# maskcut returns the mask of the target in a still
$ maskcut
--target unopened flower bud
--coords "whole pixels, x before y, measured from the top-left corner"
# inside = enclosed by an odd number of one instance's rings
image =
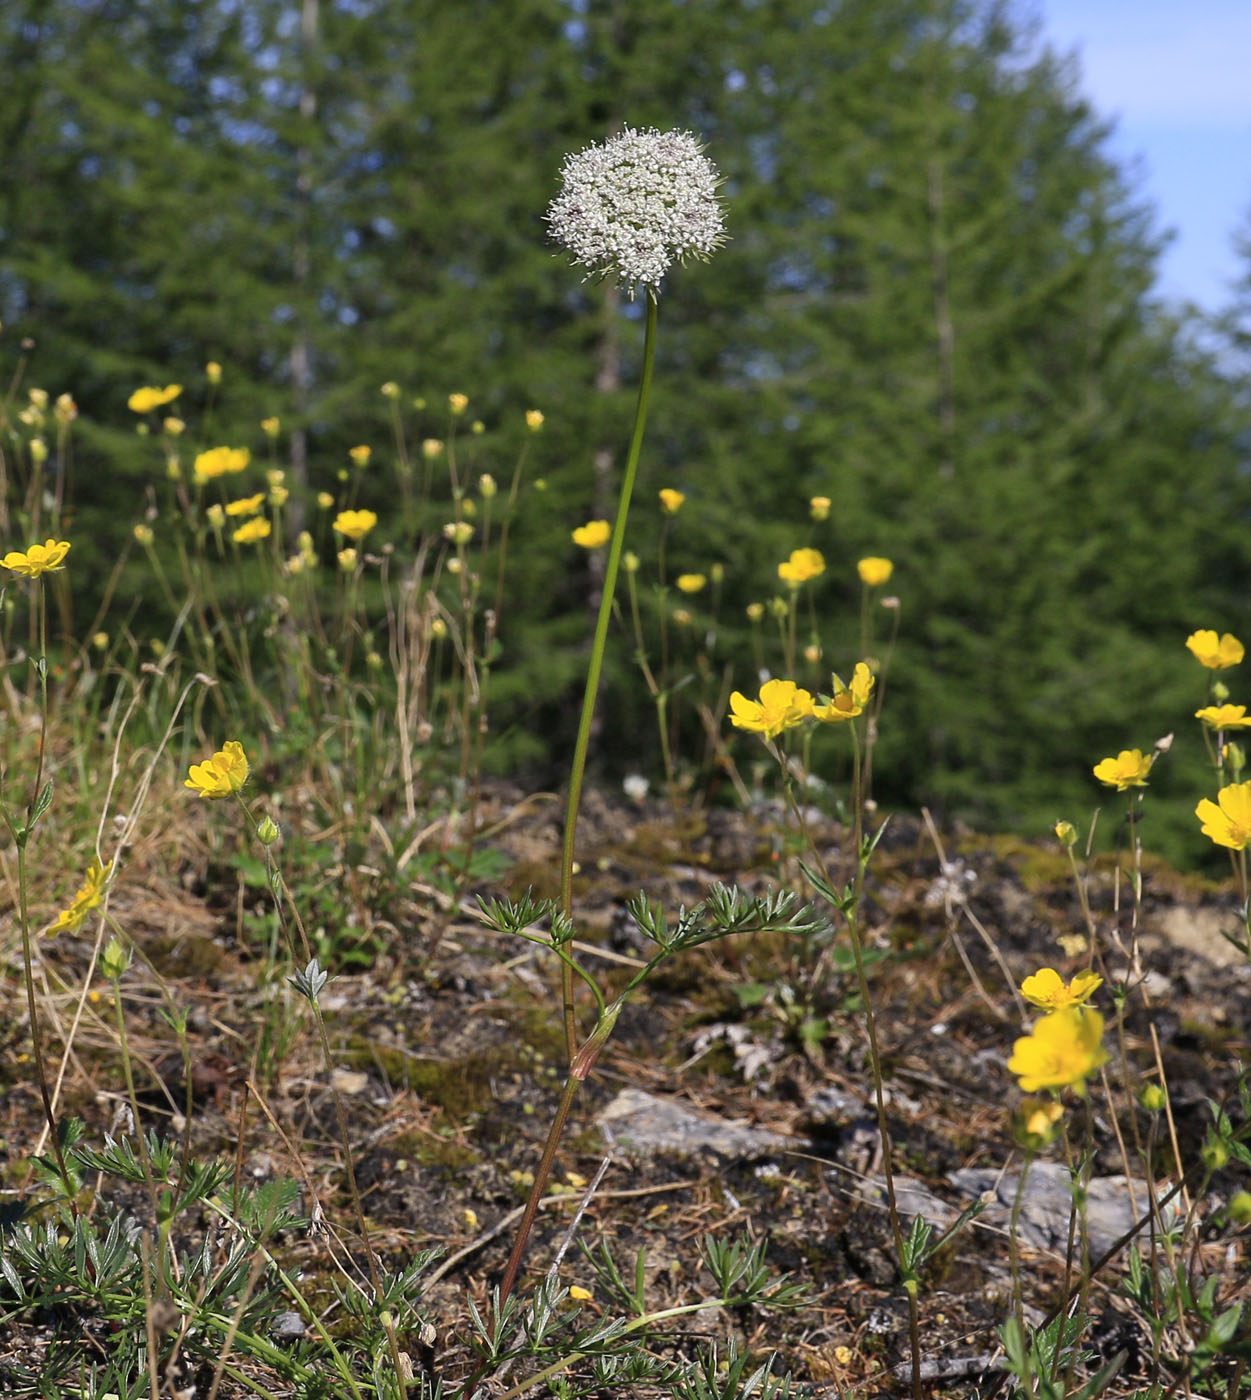
[[[41,438],[36,437],[29,442],[29,449],[32,462],[35,466],[42,466],[48,456],[48,448],[46,442]]]
[[[764,605],[759,602],[753,602],[747,605],[746,614],[749,620],[754,623],[758,622],[763,618],[764,612]]]
[[[258,840],[267,847],[276,843],[280,837],[280,828],[267,813],[258,824],[257,833]]]
[[[1243,1225],[1251,1223],[1251,1192],[1241,1191],[1232,1195],[1227,1208],[1230,1219],[1236,1224]]]
[[[354,571],[357,563],[357,549],[348,547],[339,552],[337,557],[339,567],[343,572],[348,573]]]
[[[451,412],[454,416],[458,416],[464,413],[468,404],[468,396],[462,393],[453,393],[448,396],[449,407]]]
[[[398,384],[393,381],[387,381],[380,386],[380,391],[383,396],[390,399],[398,398],[400,391]]]
[[[622,565],[626,572],[632,574],[637,572],[640,565],[640,561],[638,556],[635,552],[626,550],[622,558]]]
[[[1167,1093],[1161,1085],[1154,1083],[1148,1083],[1141,1088],[1138,1095],[1138,1100],[1141,1106],[1148,1112],[1157,1113],[1163,1110],[1167,1103]]]
[[[132,956],[130,949],[119,937],[113,935],[100,957],[100,966],[103,973],[109,980],[116,981],[125,973],[131,964]]]
[[[152,545],[154,538],[154,533],[149,525],[141,523],[133,526],[133,537],[138,544],[146,548]]]
[[[492,475],[488,473],[483,473],[479,479],[479,491],[482,497],[488,500],[496,496],[498,489],[497,483]]]
[[[526,410],[525,417],[526,426],[531,432],[536,433],[541,430],[544,422],[544,416],[542,412],[536,409]]]
[[[212,385],[216,385],[220,383],[222,376],[222,367],[218,362],[210,361],[205,365],[205,373],[209,383]]]
[[[1073,847],[1078,839],[1078,831],[1072,822],[1065,820],[1060,820],[1055,825],[1053,829],[1058,840],[1067,848]]]

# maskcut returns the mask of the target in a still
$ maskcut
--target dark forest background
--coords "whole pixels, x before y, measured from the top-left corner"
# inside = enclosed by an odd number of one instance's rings
[[[1179,730],[1175,751],[1154,775],[1148,845],[1210,850],[1191,814],[1204,763],[1192,716],[1207,681],[1183,646],[1196,627],[1247,633],[1251,575],[1251,414],[1244,360],[1251,294],[1215,323],[1163,309],[1152,291],[1163,231],[1107,150],[1073,64],[1042,49],[1017,8],[962,0],[509,0],[303,0],[10,0],[0,11],[0,369],[78,401],[72,463],[58,462],[73,509],[75,608],[84,627],[121,545],[164,482],[155,446],[137,437],[126,397],[140,384],[184,383],[178,410],[205,440],[264,448],[261,418],[282,418],[281,453],[298,502],[333,484],[353,443],[376,447],[361,501],[387,518],[389,407],[378,386],[397,382],[410,442],[447,433],[446,394],[464,391],[485,431],[464,449],[497,473],[525,439],[524,409],[547,415],[530,451],[547,492],[527,495],[512,535],[511,589],[494,692],[495,766],[548,782],[571,731],[587,631],[588,559],[569,543],[569,528],[611,510],[636,388],[642,312],[611,285],[584,281],[547,238],[543,217],[564,155],[626,124],[693,129],[723,173],[729,242],[707,266],[677,271],[662,295],[657,387],[630,544],[652,569],[659,527],[655,490],[675,485],[689,498],[667,544],[673,571],[725,566],[716,667],[736,662],[735,685],[755,690],[745,604],[776,592],[776,563],[801,543],[822,548],[830,567],[814,588],[827,662],[846,673],[859,645],[857,556],[891,556],[903,617],[875,768],[877,797],[1029,836],[1102,800],[1089,768],[1103,755]],[[610,663],[600,764],[614,778],[653,731],[624,634]],[[125,606],[161,611],[136,574],[122,579]],[[206,360],[225,369],[207,425]],[[809,496],[833,498],[828,522],[808,521]]]

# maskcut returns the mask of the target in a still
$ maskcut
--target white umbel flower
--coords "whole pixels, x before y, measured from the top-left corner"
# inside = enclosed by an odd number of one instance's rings
[[[722,208],[716,192],[720,177],[695,137],[688,132],[626,129],[618,136],[566,157],[562,172],[562,187],[546,213],[552,235],[593,273],[618,273],[632,293],[642,283],[652,295],[675,259],[706,258],[724,241]]]

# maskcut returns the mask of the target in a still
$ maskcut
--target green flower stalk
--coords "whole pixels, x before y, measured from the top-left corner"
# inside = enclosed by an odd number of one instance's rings
[[[646,290],[645,343],[635,419],[614,522],[571,769],[562,854],[561,905],[566,915],[571,914],[575,829],[607,636],[648,409],[655,353],[659,286],[674,261],[708,257],[724,239],[722,208],[716,192],[720,177],[691,133],[625,129],[620,135],[567,157],[562,172],[562,187],[546,214],[552,233],[592,275],[617,275],[634,295],[640,285]],[[567,1051],[572,1060],[577,1047],[572,971],[562,965],[562,1007]]]

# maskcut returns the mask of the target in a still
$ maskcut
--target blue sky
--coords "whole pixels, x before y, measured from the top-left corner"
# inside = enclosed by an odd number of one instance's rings
[[[1161,260],[1159,290],[1168,300],[1195,302],[1202,310],[1217,311],[1229,302],[1228,284],[1240,270],[1231,242],[1234,229],[1245,225],[1251,205],[1251,0],[1026,0],[1021,9],[1041,20],[1040,40],[1061,53],[1077,51],[1081,65],[1081,90],[1101,115],[1116,120],[1108,151],[1120,165],[1134,172],[1133,188],[1156,206],[1160,226],[1177,234]]]

